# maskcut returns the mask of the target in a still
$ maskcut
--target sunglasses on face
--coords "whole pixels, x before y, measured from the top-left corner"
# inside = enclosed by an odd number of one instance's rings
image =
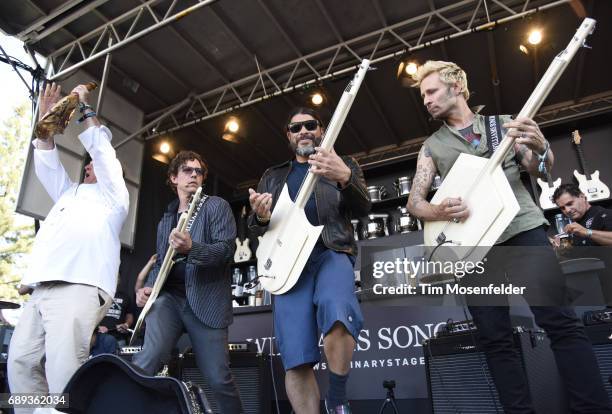
[[[181,171],[185,174],[191,176],[193,173],[194,172],[199,176],[203,176],[204,170],[201,168],[197,168],[186,166],[182,167],[181,166]]]
[[[289,124],[287,128],[290,132],[295,134],[300,132],[302,128],[302,126],[306,128],[307,131],[315,131],[319,125],[319,122],[316,120],[308,120],[301,122],[297,122]]]

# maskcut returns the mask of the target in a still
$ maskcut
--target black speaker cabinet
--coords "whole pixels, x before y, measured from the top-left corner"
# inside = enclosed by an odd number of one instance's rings
[[[269,357],[252,352],[238,352],[230,352],[230,366],[235,383],[238,388],[243,405],[246,414],[271,414],[270,371]],[[177,372],[178,378],[185,382],[190,381],[196,383],[204,389],[207,398],[214,413],[220,413],[210,387],[202,376],[196,364],[194,354],[186,353],[178,361]]]
[[[588,326],[586,326],[586,331],[593,344],[593,347],[600,370],[605,388],[609,398],[612,402],[612,323],[605,323]]]
[[[503,413],[498,393],[488,368],[485,356],[476,344],[475,333],[464,332],[431,339],[423,344],[426,366],[429,393],[434,414],[479,413]],[[518,329],[514,332],[515,346],[521,358],[536,412],[541,413],[555,413],[562,414],[568,412],[565,393],[547,337],[540,331],[525,331]]]

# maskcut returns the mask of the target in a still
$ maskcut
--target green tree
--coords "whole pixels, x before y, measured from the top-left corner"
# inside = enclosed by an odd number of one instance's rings
[[[19,188],[20,179],[25,165],[26,149],[29,144],[31,112],[28,102],[24,102],[13,109],[13,115],[4,121],[0,127],[0,287],[0,300],[22,300],[17,292],[16,286],[19,282],[25,269],[25,260],[31,248],[35,236],[33,220],[24,216],[15,213],[15,209]]]

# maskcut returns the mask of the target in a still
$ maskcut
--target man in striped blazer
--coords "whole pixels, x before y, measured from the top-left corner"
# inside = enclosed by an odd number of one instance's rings
[[[191,198],[206,179],[208,169],[206,163],[199,154],[191,151],[182,151],[170,162],[167,182],[179,198],[170,203],[158,226],[157,237],[157,259],[144,287],[137,291],[137,304],[142,307],[147,302],[169,244],[177,251],[176,261],[158,297],[146,318],[146,329],[143,350],[133,357],[133,362],[151,376],[159,369],[162,360],[167,360],[172,349],[182,333],[186,331],[189,335],[199,368],[211,387],[221,412],[231,414],[244,412],[229,367],[228,338],[228,326],[233,320],[231,301],[231,282],[228,267],[233,254],[236,231],[235,221],[229,204],[217,196],[205,197],[188,232],[179,232],[175,229],[180,215],[188,209]]]

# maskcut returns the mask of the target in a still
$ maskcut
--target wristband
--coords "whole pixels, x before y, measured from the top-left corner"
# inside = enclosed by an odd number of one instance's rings
[[[80,118],[77,121],[77,123],[81,123],[85,120],[92,117],[94,117],[98,114],[97,113],[93,111],[85,114]]]
[[[265,225],[270,221],[269,217],[268,219],[261,218],[260,216],[256,215],[256,219],[259,225]]]
[[[586,237],[589,239],[593,238],[592,237],[592,233],[593,235],[592,229],[587,229]]]

